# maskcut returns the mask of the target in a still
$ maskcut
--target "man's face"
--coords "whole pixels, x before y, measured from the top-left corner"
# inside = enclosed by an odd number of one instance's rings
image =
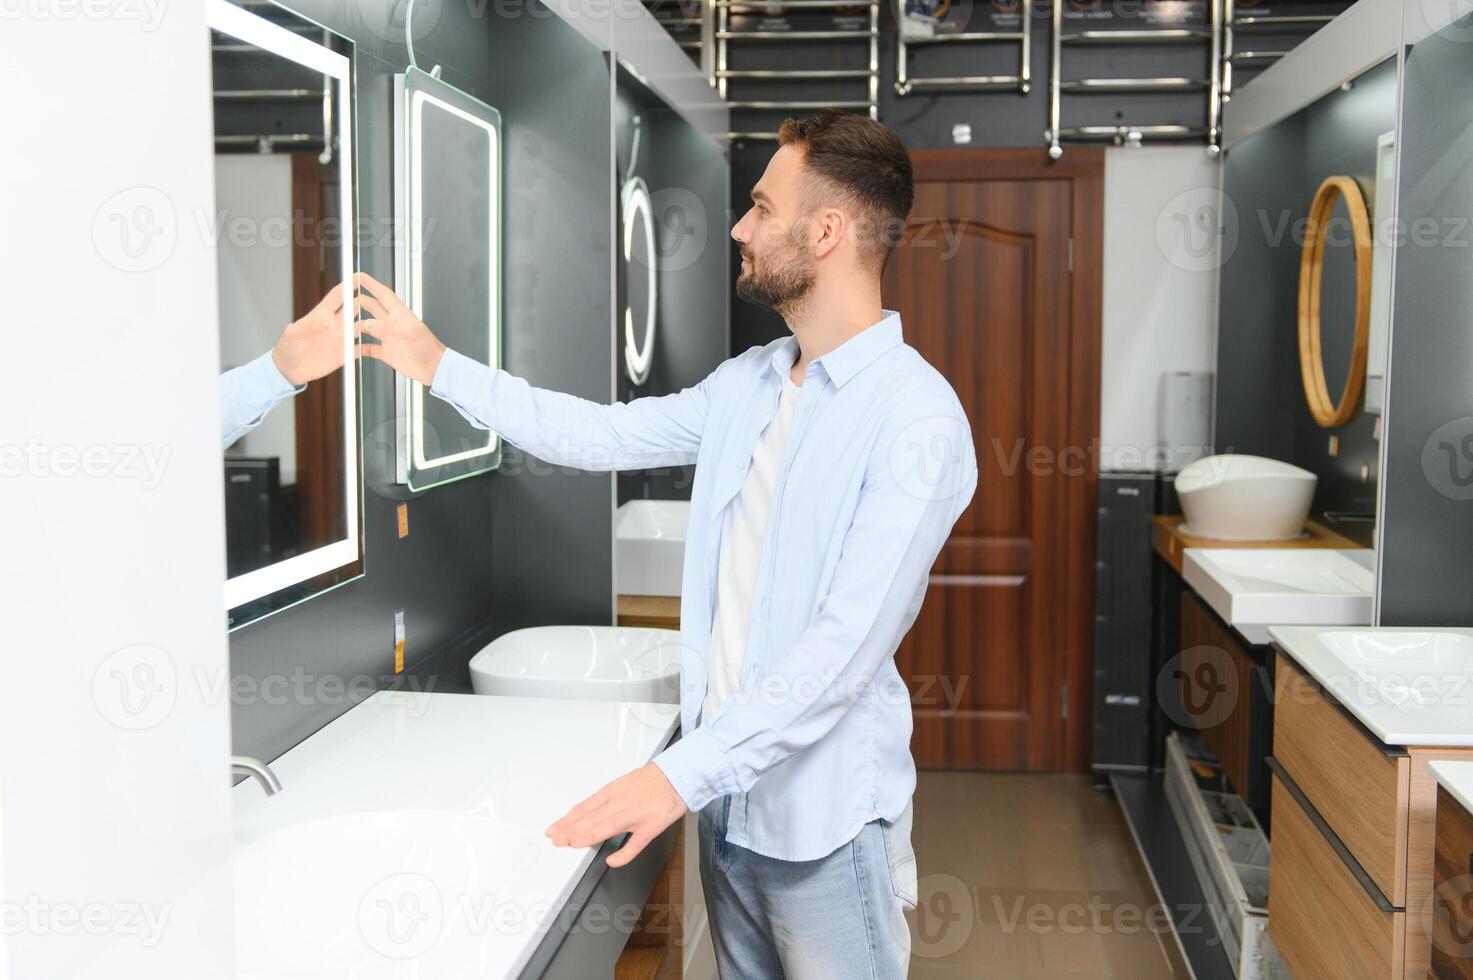
[[[808,235],[809,225],[801,198],[802,150],[790,144],[779,148],[752,192],[753,205],[734,227],[730,235],[739,243],[743,260],[735,291],[742,300],[782,312],[811,292],[816,276],[816,265]]]

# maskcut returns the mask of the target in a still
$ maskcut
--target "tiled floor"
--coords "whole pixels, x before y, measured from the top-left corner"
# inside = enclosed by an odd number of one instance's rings
[[[951,978],[1025,980],[1100,978],[1167,980],[1187,973],[1173,971],[1174,943],[1113,795],[1093,789],[1089,777],[991,773],[921,772],[915,799],[913,838],[919,865],[921,902],[913,917],[912,980]]]

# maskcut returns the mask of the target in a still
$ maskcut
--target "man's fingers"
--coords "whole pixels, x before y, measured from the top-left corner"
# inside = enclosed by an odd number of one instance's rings
[[[589,846],[600,843],[620,833],[631,829],[630,821],[623,812],[603,808],[574,818],[570,815],[549,830],[548,835],[555,843],[576,846]]]
[[[545,834],[556,841],[571,840],[575,837],[580,837],[586,833],[587,827],[600,816],[604,808],[606,801],[601,794],[596,794],[577,805],[565,815],[546,829]]]
[[[366,272],[358,272],[355,277],[355,283],[359,289],[365,290],[382,303],[387,308],[393,309],[402,308],[404,304],[391,289],[376,280]]]
[[[361,293],[354,297],[355,313],[367,312],[376,320],[386,321],[390,318],[388,312],[382,303],[369,294]]]
[[[360,357],[383,360],[382,348],[380,344],[363,341],[357,347]]]
[[[347,295],[349,294],[348,283],[345,282],[333,287],[314,308],[311,312],[316,313],[321,312],[332,313],[341,308]]]
[[[653,839],[653,835],[643,829],[636,829],[630,836],[624,845],[606,858],[606,864],[611,868],[621,867],[638,856]]]

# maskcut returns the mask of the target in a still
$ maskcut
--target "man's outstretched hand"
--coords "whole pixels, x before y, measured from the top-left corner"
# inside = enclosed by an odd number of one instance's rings
[[[381,360],[397,372],[430,388],[446,348],[393,291],[365,273],[359,272],[354,279],[360,292],[355,298],[355,309],[359,313],[360,355]],[[365,335],[376,337],[377,343],[369,343]],[[366,311],[372,319],[361,318]]]
[[[291,385],[299,386],[326,376],[342,366],[344,359],[344,345],[342,307],[350,292],[347,282],[331,289],[311,311],[285,328],[272,351],[272,358],[278,369]]]
[[[614,780],[576,806],[567,814],[547,828],[546,834],[556,845],[579,847],[595,846],[621,833],[630,832],[630,837],[622,847],[607,858],[608,867],[620,867],[632,860],[654,839],[688,811],[685,804],[657,765],[649,763]]]

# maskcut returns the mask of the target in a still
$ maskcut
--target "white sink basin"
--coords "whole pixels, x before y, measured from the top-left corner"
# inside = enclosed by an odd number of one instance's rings
[[[408,959],[425,976],[465,976],[488,958],[511,959],[517,938],[487,927],[488,915],[523,891],[547,844],[514,824],[490,816],[423,810],[364,812],[324,817],[278,828],[236,850],[234,859],[236,975],[242,978],[305,976],[398,977]]]
[[[1367,625],[1371,622],[1374,587],[1374,553],[1371,549],[1189,548],[1183,552],[1183,578],[1209,606],[1253,643],[1269,643],[1269,625]]]
[[[594,626],[543,626],[514,631],[492,641],[469,661],[473,687],[475,693],[527,697],[679,704],[680,649],[679,631],[649,628]]]
[[[1284,462],[1260,456],[1230,454],[1210,456],[1184,466],[1174,482],[1186,520],[1179,530],[1194,536],[1219,540],[1284,540],[1302,535],[1318,478],[1313,473]]]
[[[1274,640],[1383,742],[1393,745],[1473,746],[1473,628],[1421,629],[1381,628],[1354,630],[1275,626],[1269,631]]]
[[[471,695],[380,690],[270,763],[284,788],[268,798],[251,779],[232,789],[235,976],[251,980],[401,980],[472,977],[508,980],[520,976],[550,931],[568,928],[560,913],[595,860],[598,848],[557,848],[543,833],[548,824],[607,782],[654,759],[678,726],[678,709],[670,705],[480,697]]]
[[[637,500],[625,503],[616,510],[616,534],[618,589],[621,594],[680,596],[686,532],[690,510],[690,501]]]

